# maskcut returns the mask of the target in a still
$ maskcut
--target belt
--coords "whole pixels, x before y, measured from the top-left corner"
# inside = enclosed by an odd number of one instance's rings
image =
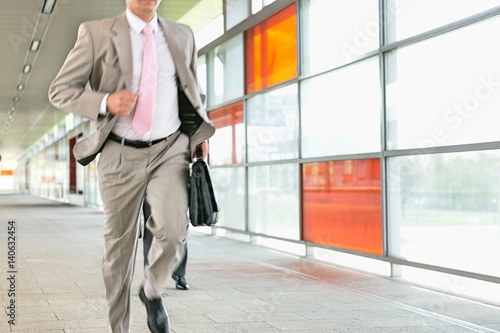
[[[166,138],[167,137],[150,141],[129,140],[116,135],[112,133],[111,132],[107,139],[120,143],[124,142],[123,143],[124,145],[136,148],[146,148],[156,144],[165,140]]]

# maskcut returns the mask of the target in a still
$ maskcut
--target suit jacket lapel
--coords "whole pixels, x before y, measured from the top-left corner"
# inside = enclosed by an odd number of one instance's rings
[[[133,65],[131,44],[129,26],[126,17],[125,12],[123,14],[117,17],[115,24],[111,30],[114,35],[111,39],[115,47],[118,57],[121,69],[125,79],[127,89],[130,89],[132,80],[132,65]]]

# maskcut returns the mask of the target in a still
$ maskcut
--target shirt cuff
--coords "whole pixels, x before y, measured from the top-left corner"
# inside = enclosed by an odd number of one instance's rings
[[[99,114],[102,115],[107,115],[108,111],[107,110],[107,99],[109,95],[109,93],[107,93],[103,98],[101,103],[100,110]]]

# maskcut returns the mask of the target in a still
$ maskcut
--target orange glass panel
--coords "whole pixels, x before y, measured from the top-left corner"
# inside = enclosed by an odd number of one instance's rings
[[[312,163],[303,165],[303,234],[304,240],[318,244],[333,246],[362,252],[383,255],[382,238],[381,175],[379,159],[368,159],[366,160],[352,160]]]
[[[246,31],[245,39],[246,47],[245,55],[246,71],[246,92],[251,93],[287,80],[297,76],[297,44],[296,21],[296,6],[293,4],[275,15]]]
[[[219,130],[215,134],[211,141],[210,151],[211,161],[222,161],[214,164],[230,164],[243,163],[243,152],[237,151],[238,148],[244,144],[244,133],[239,133],[244,130],[243,123],[243,102],[241,101],[212,111],[208,113],[209,117],[212,121],[215,128]],[[231,144],[231,150],[221,149],[216,145],[228,145]]]
[[[1,176],[11,176],[13,175],[13,171],[11,170],[1,170],[0,173]]]

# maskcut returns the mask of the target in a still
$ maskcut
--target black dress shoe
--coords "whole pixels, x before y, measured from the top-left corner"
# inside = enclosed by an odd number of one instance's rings
[[[149,329],[153,333],[170,333],[170,323],[168,315],[164,307],[163,306],[161,297],[155,298],[152,300],[147,299],[142,285],[139,292],[139,296],[143,304],[145,305],[147,313],[147,321]]]
[[[187,281],[185,277],[186,276],[175,276],[175,275],[171,277],[175,280],[176,284],[176,288],[179,289],[184,290],[188,290],[189,288],[188,282]]]

